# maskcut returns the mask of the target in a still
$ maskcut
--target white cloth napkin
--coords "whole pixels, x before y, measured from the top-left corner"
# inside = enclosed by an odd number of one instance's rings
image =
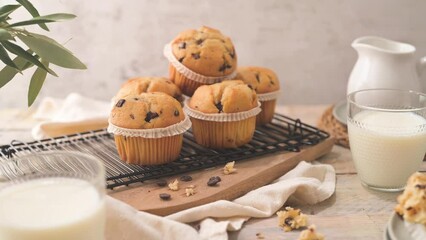
[[[99,129],[107,126],[108,116],[111,109],[111,103],[109,102],[100,101],[85,97],[75,93],[71,93],[64,100],[48,97],[43,99],[33,117],[36,120],[42,121],[32,129],[32,136],[36,139],[40,139],[79,132],[83,131]]]
[[[308,204],[314,204],[329,198],[335,191],[335,172],[332,166],[323,164],[312,164],[305,162],[301,162],[292,170],[272,183],[252,191],[241,197],[232,201],[221,200],[182,211],[165,217],[161,217],[139,211],[124,203],[109,197],[107,201],[107,215],[106,240],[172,239],[210,239],[217,240],[228,239],[227,231],[235,231],[240,229],[245,221],[252,217],[265,218],[274,215],[284,204],[290,196]],[[199,231],[186,224],[201,220]]]

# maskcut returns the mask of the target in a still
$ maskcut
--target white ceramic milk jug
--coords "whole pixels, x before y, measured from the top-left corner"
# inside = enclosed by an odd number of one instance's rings
[[[426,66],[426,56],[419,60],[415,59],[414,52],[416,51],[415,47],[409,44],[389,40],[382,38],[370,36],[366,36],[357,39],[353,41],[352,46],[358,53],[358,59],[350,75],[347,87],[347,94],[355,91],[364,89],[385,88],[408,90],[412,90],[420,92],[425,92],[424,85],[420,77],[421,73]]]

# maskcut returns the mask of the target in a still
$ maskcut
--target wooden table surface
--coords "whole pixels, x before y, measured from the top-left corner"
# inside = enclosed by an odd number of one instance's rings
[[[335,146],[331,152],[317,161],[330,164],[335,168],[337,176],[336,189],[335,194],[327,200],[318,204],[310,206],[290,199],[286,204],[293,207],[299,208],[308,215],[309,224],[315,224],[319,232],[323,233],[327,239],[383,239],[385,228],[395,206],[398,193],[387,193],[370,190],[363,187],[357,177],[351,155],[350,150],[339,146]],[[33,110],[2,109],[0,113],[0,145],[7,144],[14,139],[25,141],[32,140],[30,130],[35,124],[31,117]],[[297,239],[301,231],[285,232],[277,226],[277,218],[275,215],[265,219],[250,219],[239,232],[229,232],[230,239],[257,239],[256,234],[261,233],[265,239]],[[328,105],[315,105],[311,106],[299,105],[277,107],[279,112],[293,118],[298,118],[307,123],[316,126],[317,121]],[[422,171],[426,170],[426,163],[423,161]]]

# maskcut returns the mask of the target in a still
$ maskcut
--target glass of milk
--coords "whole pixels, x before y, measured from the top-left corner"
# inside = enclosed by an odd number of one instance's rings
[[[100,160],[90,155],[75,152],[53,151],[55,152],[33,154],[22,157],[12,159],[6,162],[0,162],[0,240],[104,240],[105,212],[105,172],[103,164]]]
[[[377,89],[369,89],[355,92],[348,95],[348,123],[347,121],[349,139],[352,156],[360,179],[363,185],[373,189],[385,191],[401,191],[405,186],[406,182],[410,175],[418,170],[425,156],[426,150],[426,94],[405,90]]]

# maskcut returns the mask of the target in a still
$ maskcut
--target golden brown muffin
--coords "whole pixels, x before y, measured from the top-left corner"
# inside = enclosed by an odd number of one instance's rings
[[[130,95],[139,95],[142,93],[163,92],[173,97],[180,102],[183,101],[182,94],[180,90],[173,82],[166,78],[162,77],[137,77],[128,80],[123,84],[118,92],[114,98],[116,100],[126,97]]]
[[[400,215],[407,221],[413,223],[417,223],[422,224],[426,226],[426,174],[415,172],[409,179],[406,187],[403,193],[397,198],[398,202],[394,210]]]
[[[203,86],[197,89],[186,108],[188,114],[192,122],[193,135],[197,143],[204,146],[212,148],[233,148],[238,147],[247,143],[251,140],[254,133],[256,117],[260,110],[257,101],[257,97],[254,91],[241,81],[235,80],[233,81],[226,81],[216,84]]]
[[[254,89],[259,96],[259,100],[261,103],[262,112],[257,116],[257,124],[262,125],[271,122],[274,114],[275,113],[276,99],[262,99],[263,94],[266,94],[278,91],[280,88],[280,83],[278,78],[275,73],[271,70],[266,68],[261,67],[249,66],[244,67],[239,67],[237,70],[237,74],[236,79],[241,79],[252,88]]]
[[[139,95],[130,95],[117,101],[112,109],[109,120],[110,125],[109,129],[114,135],[115,140],[118,152],[122,160],[133,164],[150,165],[161,164],[175,160],[179,155],[182,145],[183,137],[183,133],[176,133],[176,131],[168,131],[168,129],[185,122],[185,117],[180,103],[175,99],[165,93],[157,92],[152,93],[142,93]],[[152,131],[156,132],[153,135]]]
[[[232,41],[218,30],[203,26],[197,30],[191,29],[180,33],[171,43],[171,49],[174,56],[177,60],[187,68],[196,73],[206,77],[223,77],[234,73],[237,67],[237,56]],[[184,94],[191,96],[197,87],[206,84],[189,78],[180,72],[172,65],[170,65],[170,77],[180,88]],[[220,79],[216,82],[222,81]]]

